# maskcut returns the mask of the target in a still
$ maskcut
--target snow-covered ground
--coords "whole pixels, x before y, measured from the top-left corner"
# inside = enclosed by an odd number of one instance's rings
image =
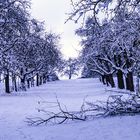
[[[39,87],[32,88],[26,92],[21,92],[17,94],[10,96],[6,96],[3,94],[1,94],[0,99],[0,140],[140,140],[140,116],[135,116],[113,117],[96,119],[92,121],[82,122],[72,122],[65,124],[58,125],[38,126],[37,127],[33,126],[28,126],[26,122],[25,123],[26,117],[39,115],[37,110],[40,106],[38,102],[42,103],[46,101],[51,102],[55,102],[57,97],[61,103],[65,104],[69,110],[78,110],[82,103],[84,98],[87,96],[87,100],[105,100],[110,95],[115,94],[119,94],[114,92],[107,92],[106,88],[96,79],[79,79],[75,80],[67,80],[52,82],[46,84]]]

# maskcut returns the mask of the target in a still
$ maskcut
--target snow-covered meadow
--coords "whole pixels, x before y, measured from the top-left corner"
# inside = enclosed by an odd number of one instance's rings
[[[136,116],[113,117],[96,119],[91,121],[81,122],[82,121],[76,122],[71,122],[64,124],[56,125],[38,126],[36,127],[27,125],[26,121],[26,117],[39,116],[38,107],[39,109],[41,105],[38,103],[51,102],[55,102],[57,97],[62,104],[66,105],[68,110],[78,110],[82,103],[84,98],[86,97],[86,100],[94,101],[99,100],[106,100],[108,96],[114,94],[119,94],[115,93],[107,92],[106,88],[100,83],[98,79],[79,79],[75,80],[65,80],[53,82],[48,83],[39,87],[32,88],[26,92],[22,92],[13,95],[9,95],[1,94],[0,99],[0,140],[138,140],[140,137],[140,117],[136,115]]]

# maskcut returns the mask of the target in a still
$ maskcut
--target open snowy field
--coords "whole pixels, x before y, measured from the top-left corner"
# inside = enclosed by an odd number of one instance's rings
[[[98,79],[79,79],[75,80],[67,80],[52,82],[46,84],[39,87],[32,88],[26,92],[21,92],[17,94],[10,96],[1,94],[0,99],[0,140],[140,140],[140,116],[135,116],[113,117],[96,119],[92,121],[82,122],[72,122],[65,124],[56,125],[48,126],[43,126],[45,125],[34,127],[36,126],[28,126],[25,121],[26,117],[35,116],[39,116],[38,108],[40,108],[40,104],[38,102],[44,103],[45,101],[52,102],[56,102],[56,95],[60,102],[66,105],[68,110],[78,110],[83,102],[83,98],[87,96],[87,100],[93,101],[100,100],[106,100],[108,96],[114,94],[119,94],[115,93],[107,92],[105,87],[100,83]]]

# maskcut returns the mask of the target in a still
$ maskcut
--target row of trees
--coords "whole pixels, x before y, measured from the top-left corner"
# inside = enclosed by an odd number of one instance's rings
[[[113,77],[115,75],[117,76],[118,86],[121,90],[125,88],[128,90],[133,91],[135,90],[133,79],[133,75],[139,75],[140,69],[140,23],[140,0],[131,0],[127,1],[121,0],[114,1],[106,0],[89,0],[85,1],[83,0],[79,0],[79,2],[72,2],[73,7],[73,11],[70,15],[69,20],[73,19],[76,23],[82,16],[86,20],[85,24],[80,28],[76,32],[76,34],[82,37],[81,44],[84,46],[81,55],[81,59],[84,64],[84,70],[90,72],[95,72],[101,75],[101,79],[103,83],[115,87],[115,83]],[[98,19],[98,16],[102,14],[104,17]],[[125,82],[123,81],[125,76]]]
[[[0,2],[0,70],[1,80],[5,80],[5,93],[11,93],[10,84],[11,82],[13,90],[18,91],[19,89],[26,90],[26,87],[30,88],[30,86],[34,86],[34,82],[36,78],[36,85],[38,86],[43,83],[45,83],[49,75],[54,74],[59,68],[59,64],[61,61],[61,54],[58,48],[59,42],[60,37],[52,33],[45,32],[44,25],[43,23],[38,21],[35,19],[31,19],[29,12],[30,5],[29,1],[25,0],[4,0]],[[17,80],[20,80],[20,86],[17,85]]]

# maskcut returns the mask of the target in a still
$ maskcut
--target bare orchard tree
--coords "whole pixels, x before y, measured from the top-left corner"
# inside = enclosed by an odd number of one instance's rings
[[[62,74],[68,76],[69,80],[70,79],[73,77],[71,76],[78,75],[79,66],[78,61],[79,60],[75,59],[69,58],[68,60],[64,60],[62,73],[64,73]]]

